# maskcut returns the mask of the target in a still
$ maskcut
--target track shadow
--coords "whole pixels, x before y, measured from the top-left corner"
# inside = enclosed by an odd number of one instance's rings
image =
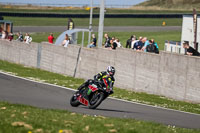
[[[98,108],[94,109],[90,109],[87,107],[80,107],[82,108],[90,110],[96,110],[100,111],[113,112],[126,113],[142,113],[140,112],[136,112],[130,111],[120,110],[112,109]]]

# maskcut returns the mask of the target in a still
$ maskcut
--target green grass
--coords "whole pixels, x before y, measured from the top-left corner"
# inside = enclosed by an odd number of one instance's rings
[[[17,12],[22,13],[26,12],[31,13],[51,13],[66,14],[70,13],[71,14],[88,14],[91,12],[88,10],[83,9],[85,8],[74,8],[76,9],[70,8],[72,9],[68,8],[58,7],[46,7],[22,6],[17,6],[7,5],[9,6],[0,5],[0,12]],[[174,14],[181,13],[185,14],[190,13],[192,12],[189,10],[184,9],[178,10],[177,9],[171,10],[166,10],[168,9],[162,10],[156,10],[155,8],[153,9],[145,10],[145,8],[140,8],[138,9],[133,7],[132,9],[125,9],[107,8],[106,10],[106,14],[142,14],[170,14],[168,13]],[[99,14],[99,8],[94,8],[93,11],[94,14]]]
[[[180,18],[105,18],[104,25],[107,26],[162,26],[162,22],[164,21],[166,22],[166,26],[181,26],[182,24],[182,19]],[[48,18],[30,17],[8,17],[4,16],[5,21],[6,20],[9,20],[13,22],[14,26],[67,26],[68,18]],[[89,26],[89,18],[72,18],[75,24],[75,26]],[[98,26],[99,22],[99,19],[97,18],[93,18],[93,26]]]
[[[0,102],[0,133],[117,133],[115,132],[122,133],[196,133],[200,132],[200,130],[190,129],[178,128],[174,126],[167,126],[150,122],[138,121],[139,120],[127,119],[111,118],[100,116],[92,116],[84,115],[73,113],[63,110],[59,110],[41,109],[29,106],[22,105],[16,104],[12,104],[5,102]]]
[[[21,65],[15,64],[0,60],[0,70],[7,72],[10,72],[18,76],[27,78],[35,80],[49,83],[58,85],[75,89],[76,89],[85,81],[82,79],[74,78],[72,77],[54,73],[42,70],[33,68],[24,67]],[[117,98],[124,99],[131,101],[136,101],[140,103],[143,103],[151,105],[163,107],[173,109],[189,112],[196,113],[200,114],[200,104],[195,104],[181,101],[177,101],[160,96],[156,95],[152,95],[144,93],[140,93],[126,90],[118,88],[114,88],[114,92],[115,92],[112,96]]]
[[[128,38],[130,38],[131,35],[136,35],[137,37],[142,36],[144,37],[145,36],[149,38],[149,39],[154,38],[155,40],[159,45],[159,49],[162,50],[164,49],[164,44],[165,40],[169,40],[180,41],[181,39],[181,32],[177,31],[166,31],[164,32],[107,32],[111,37],[114,36],[117,38],[119,38],[121,43],[123,44],[123,48],[124,47],[126,46],[126,42]],[[32,36],[34,42],[38,42],[39,43],[44,41],[48,41],[47,38],[49,34],[50,33],[35,33],[30,35]],[[89,34],[85,33],[84,45],[87,46],[88,40],[88,35]],[[79,37],[78,44],[81,44],[81,40],[82,34],[81,31],[78,36]],[[54,34],[55,38],[59,36],[60,33],[56,32],[54,32]],[[98,35],[96,31],[95,33],[98,38]]]

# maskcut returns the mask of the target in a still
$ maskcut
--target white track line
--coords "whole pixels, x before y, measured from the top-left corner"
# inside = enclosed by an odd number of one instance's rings
[[[200,116],[200,114],[197,114],[189,112],[182,111],[178,110],[172,109],[161,107],[150,105],[145,104],[141,103],[139,103],[135,102],[122,99],[115,98],[113,97],[109,97],[109,99],[117,100],[120,101],[129,103],[141,105],[150,107],[162,109],[167,110],[178,112],[189,114],[194,115]],[[28,81],[29,81],[42,84],[56,87],[68,90],[75,91],[77,90],[74,89],[65,87],[53,84],[43,82],[37,81],[34,80],[21,77],[8,73],[0,71],[1,74],[2,72],[2,74],[10,76],[21,79]]]

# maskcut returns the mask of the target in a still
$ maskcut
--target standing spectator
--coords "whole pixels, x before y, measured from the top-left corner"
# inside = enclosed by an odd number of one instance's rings
[[[122,47],[122,46],[120,41],[117,37],[115,42],[117,45],[117,47]]]
[[[24,41],[25,43],[30,44],[32,42],[32,38],[27,32],[24,38]]]
[[[117,44],[117,43],[112,40],[110,40],[111,48],[111,49],[116,50]]]
[[[186,55],[193,56],[200,56],[200,53],[196,50],[190,46],[189,47],[189,43],[188,42],[184,42],[183,44],[183,48],[187,49],[186,50]]]
[[[110,48],[111,46],[110,42],[111,38],[109,37],[107,33],[105,34],[104,35],[104,36],[106,40],[105,41],[105,45],[104,43],[105,48]]]
[[[135,35],[132,39],[131,44],[131,48],[133,49],[135,43],[139,41],[135,38],[137,37]]]
[[[133,35],[127,40],[126,44],[126,48],[131,48],[131,44],[133,36]]]
[[[156,52],[155,53],[159,54],[159,49],[158,44],[153,40],[155,39],[151,39],[152,43],[156,46]]]
[[[157,49],[156,45],[153,44],[152,40],[149,40],[149,43],[146,48],[146,52],[157,53]]]
[[[19,31],[17,34],[17,39],[15,40],[22,42],[23,42],[23,33],[22,35]]]
[[[48,39],[49,43],[53,44],[54,37],[52,32],[51,34],[50,32],[50,36],[49,34]]]
[[[1,39],[6,39],[7,38],[7,34],[6,31],[3,30],[2,33]]]
[[[62,46],[67,47],[70,42],[70,40],[68,34],[65,35],[65,39],[64,41],[63,39]]]
[[[96,40],[97,42],[95,34],[92,34],[92,40],[91,45],[90,43],[87,47],[89,48],[96,47]]]
[[[146,52],[147,52],[146,49],[147,45],[149,45],[149,39],[148,41],[147,37],[144,37],[142,41],[143,41],[144,45],[142,48],[143,51]]]
[[[133,49],[137,49],[135,50],[140,51],[141,50],[143,46],[143,42],[142,41],[143,37],[139,37],[139,39],[134,45]]]
[[[13,33],[9,33],[8,37],[9,41],[12,41],[14,37]]]

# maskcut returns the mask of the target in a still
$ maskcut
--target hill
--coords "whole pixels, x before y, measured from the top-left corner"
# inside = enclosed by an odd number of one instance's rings
[[[150,8],[150,7],[154,8],[163,9],[170,9],[185,10],[190,10],[194,8],[197,8],[195,9],[200,10],[200,0],[148,0],[148,1],[141,3],[135,7],[145,7]]]

